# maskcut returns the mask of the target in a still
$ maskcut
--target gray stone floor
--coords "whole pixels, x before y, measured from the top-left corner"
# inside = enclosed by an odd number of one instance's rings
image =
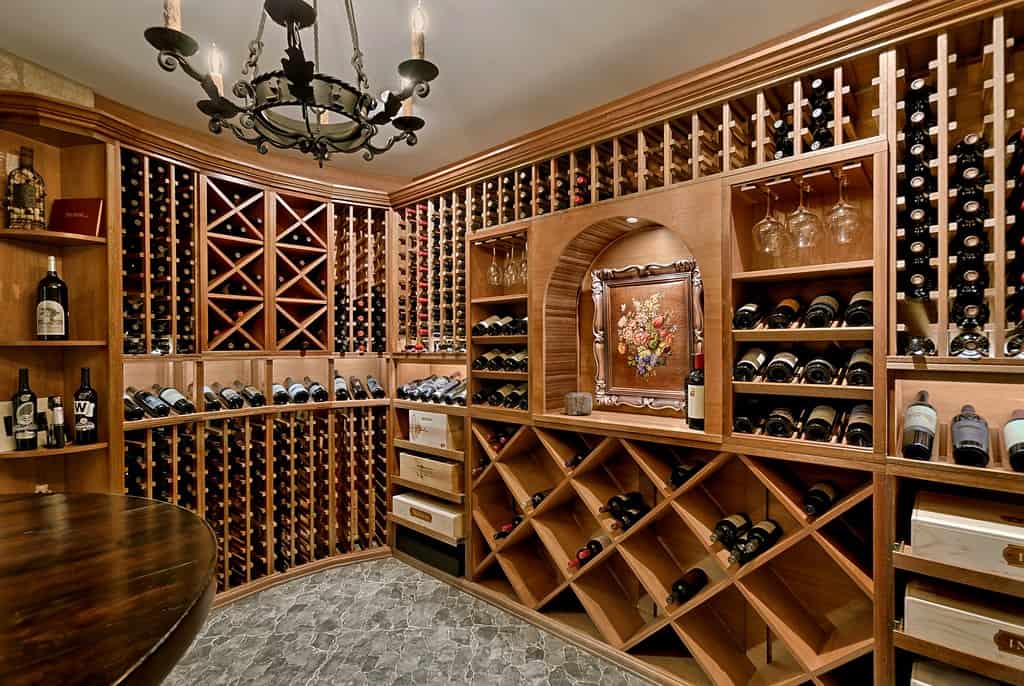
[[[499,684],[642,686],[648,682],[523,621],[396,560],[386,559],[331,569],[266,590],[212,613],[192,648],[164,683],[168,686],[221,686],[244,684],[287,686],[326,684],[368,685]]]

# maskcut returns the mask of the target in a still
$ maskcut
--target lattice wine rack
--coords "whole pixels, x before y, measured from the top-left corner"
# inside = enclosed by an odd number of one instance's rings
[[[275,194],[275,286],[274,303],[276,318],[276,350],[325,351],[329,350],[328,325],[332,294],[328,286],[328,275],[331,270],[328,228],[330,224],[330,204],[325,202],[296,196]]]
[[[471,450],[479,469],[473,484],[469,574],[477,584],[644,661],[667,678],[695,684],[848,684],[850,676],[871,674],[873,637],[872,501],[875,487],[871,472],[668,446],[629,440],[475,420]],[[730,563],[727,551],[710,539],[717,520],[740,511],[755,521],[769,518],[781,525],[782,537],[762,554],[743,565]],[[612,495],[638,490],[651,510],[624,532],[601,509]],[[832,508],[817,518],[806,516],[802,496],[813,483],[830,480],[842,495]],[[694,566],[704,570],[709,582],[681,606],[670,600],[673,582]],[[581,568],[570,567],[578,550],[601,533],[612,539]],[[676,489],[669,478],[677,461],[696,461],[704,466]],[[496,430],[512,436],[497,452],[489,439]],[[503,539],[494,535],[516,516],[522,519]],[[546,493],[538,505],[530,496]]]
[[[124,354],[191,354],[197,352],[195,299],[196,287],[195,249],[197,173],[191,169],[129,149],[121,150],[121,267],[123,299]]]

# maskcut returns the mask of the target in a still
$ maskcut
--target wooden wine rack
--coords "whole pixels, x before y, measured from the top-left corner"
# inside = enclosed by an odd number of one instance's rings
[[[326,202],[299,197],[275,194],[275,232],[276,284],[274,299],[276,314],[276,349],[284,351],[329,351],[331,342],[328,337],[332,292],[328,284],[328,275],[331,270],[331,253],[328,228],[331,224],[330,205]]]
[[[482,455],[488,465],[472,483],[470,569],[475,583],[494,594],[553,619],[643,661],[664,678],[695,684],[749,684],[844,683],[843,674],[871,672],[874,584],[872,502],[879,484],[871,472],[773,460],[528,426],[512,426],[513,437],[496,453],[486,438],[498,425],[474,419],[471,455]],[[741,567],[728,564],[727,553],[709,540],[715,521],[732,512],[746,512],[754,519],[772,517],[783,527],[784,537],[763,555]],[[625,533],[608,528],[612,519],[598,510],[612,494],[639,490],[653,509]],[[822,517],[809,518],[803,513],[802,493],[820,479],[833,480],[844,496]],[[694,565],[704,568],[711,581],[698,595],[679,607],[666,602],[673,581]],[[599,531],[611,535],[613,543],[576,572],[567,567],[575,552]],[[668,483],[675,453],[706,462],[704,468],[677,490]],[[506,539],[494,540],[494,533],[518,512],[524,519]],[[527,506],[531,493],[551,490],[537,508]],[[576,454],[587,455],[574,470],[565,465]]]
[[[387,349],[387,287],[387,213],[384,209],[337,204],[334,209],[336,245],[339,255],[336,261],[338,289],[336,293],[337,303],[333,309],[337,320],[335,326],[335,353],[385,353]]]

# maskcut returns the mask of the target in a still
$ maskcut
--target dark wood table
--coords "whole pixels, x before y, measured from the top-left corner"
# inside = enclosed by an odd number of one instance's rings
[[[174,506],[142,498],[100,494],[24,495],[0,495],[0,682],[3,686],[94,684],[98,686],[159,684],[183,655],[208,616],[215,590],[216,541],[210,527],[194,514]]]

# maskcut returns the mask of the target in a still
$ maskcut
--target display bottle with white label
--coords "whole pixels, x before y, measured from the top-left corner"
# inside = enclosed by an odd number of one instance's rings
[[[81,379],[79,388],[74,392],[73,399],[74,424],[73,431],[73,442],[80,445],[98,442],[98,395],[96,390],[91,386],[90,369],[84,366],[81,370]]]
[[[196,409],[193,403],[174,387],[162,387],[158,384],[154,384],[152,387],[154,393],[175,410],[178,414],[189,414],[194,413]]]
[[[927,391],[922,390],[917,395],[915,399],[907,408],[905,412],[902,445],[902,453],[905,458],[921,460],[930,460],[938,425],[938,417],[936,409],[928,402],[929,396]]]
[[[765,377],[766,381],[778,383],[790,383],[795,377],[799,362],[797,356],[793,353],[789,351],[780,351],[774,355],[765,369]]]
[[[839,312],[840,304],[837,293],[825,293],[814,298],[809,305],[804,317],[804,326],[812,328],[825,328],[830,327],[835,320]]]
[[[758,303],[751,302],[741,305],[735,312],[733,318],[733,328],[741,330],[753,329],[761,320],[764,315],[762,308]]]
[[[761,348],[755,347],[746,351],[741,358],[734,366],[733,378],[737,381],[747,382],[752,381],[759,375],[768,358],[767,352]]]
[[[1018,472],[1024,472],[1024,409],[1017,409],[1012,413],[1010,418],[1004,426],[1002,434],[1006,455],[1012,469]]]
[[[39,282],[37,292],[36,319],[36,335],[39,340],[67,340],[69,333],[68,290],[66,283],[57,275],[56,256],[48,256],[47,261],[47,273]]]
[[[768,413],[765,419],[764,426],[764,433],[769,436],[775,437],[786,438],[792,437],[796,429],[797,418],[794,410],[786,406],[777,406]]]
[[[847,366],[846,379],[847,384],[851,386],[871,386],[873,382],[873,356],[870,348],[861,348],[854,351],[850,358]]]
[[[803,435],[804,439],[813,441],[824,442],[828,441],[831,437],[837,415],[837,411],[833,406],[822,403],[813,407],[808,415],[804,425],[804,431]]]
[[[697,352],[694,357],[694,366],[688,375],[686,381],[687,404],[686,409],[688,426],[693,429],[703,431],[705,427],[705,389],[704,356],[702,352]]]
[[[988,465],[990,460],[988,424],[985,419],[977,414],[974,407],[969,404],[965,404],[958,415],[953,418],[950,426],[953,457],[955,462],[959,464],[977,467],[984,467]]]
[[[775,329],[780,329],[787,328],[795,322],[801,310],[801,305],[799,301],[794,298],[785,298],[778,303],[767,317],[766,322],[768,328]]]
[[[12,397],[13,423],[13,435],[15,442],[15,450],[21,451],[38,449],[38,440],[36,418],[37,410],[36,406],[37,396],[29,386],[29,371],[26,367],[18,370],[18,387]]]
[[[873,293],[869,290],[862,290],[853,294],[843,314],[843,320],[847,326],[856,327],[864,327],[871,326],[873,322]]]
[[[871,447],[873,443],[873,417],[871,405],[867,403],[858,403],[851,408],[846,427],[845,440],[849,445],[857,447]]]

